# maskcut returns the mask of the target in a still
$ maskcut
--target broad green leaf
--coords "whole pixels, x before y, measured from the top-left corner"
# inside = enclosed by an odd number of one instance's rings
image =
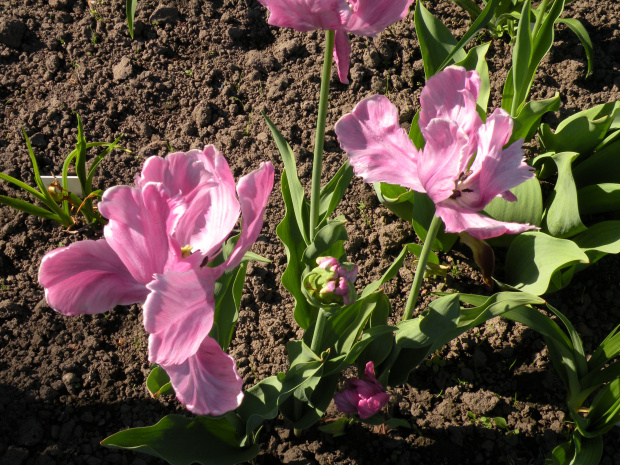
[[[465,67],[468,70],[475,70],[481,78],[481,82],[480,89],[477,101],[477,105],[486,112],[490,95],[490,86],[488,66],[485,57],[490,45],[490,42],[474,47],[469,50],[465,59],[455,64]]]
[[[127,24],[131,38],[134,39],[134,22],[137,0],[126,0],[126,8]]]
[[[588,371],[586,356],[583,348],[583,344],[580,337],[571,322],[557,309],[547,302],[546,305],[562,322],[566,328],[570,337],[573,351],[573,357],[577,370],[577,376],[581,377],[586,375]]]
[[[572,163],[580,155],[576,152],[564,152],[538,156],[535,162],[539,167],[541,163],[548,163],[551,159],[555,164],[558,171],[558,177],[553,191],[546,200],[546,211],[543,220],[543,230],[545,230],[551,235],[555,237],[564,238],[573,236],[587,229],[580,219],[577,191],[572,174]]]
[[[550,459],[550,465],[598,465],[602,456],[603,450],[603,441],[600,436],[593,438],[585,438],[575,431],[570,441],[559,445],[552,452]]]
[[[340,259],[344,253],[342,242],[346,241],[348,237],[344,224],[344,219],[340,217],[333,220],[329,220],[325,226],[318,231],[314,240],[306,249],[303,256],[305,263],[316,266],[316,258],[322,256],[333,256]]]
[[[562,121],[553,133],[548,124],[542,124],[540,128],[540,139],[546,150],[557,152],[571,151],[584,155],[588,155],[604,140],[613,121],[620,110],[620,102],[610,102],[582,111],[571,116]]]
[[[153,398],[157,398],[161,395],[174,393],[169,377],[164,369],[161,366],[157,365],[151,370],[147,378],[146,385],[149,392]]]
[[[403,348],[418,348],[426,346],[440,340],[446,333],[450,333],[456,329],[460,315],[459,294],[451,294],[439,298],[433,301],[423,313],[422,318],[417,318],[399,323],[395,338],[397,345]]]
[[[530,18],[531,4],[530,0],[526,0],[523,4],[520,20],[518,26],[515,44],[513,49],[511,73],[512,73],[512,78],[511,82],[513,99],[510,109],[510,115],[514,117],[518,114],[521,103],[526,99],[530,85],[528,77],[532,55],[532,35],[530,27],[531,20]],[[507,79],[505,86],[510,83]]]
[[[101,444],[108,447],[126,449],[145,453],[162,459],[173,465],[189,465],[197,463],[203,465],[232,465],[250,460],[258,454],[259,446],[255,444],[248,448],[241,448],[237,430],[225,417],[216,418],[205,416],[199,416],[193,419],[178,415],[167,415],[154,426],[128,429],[115,434],[103,440]]]
[[[238,319],[241,296],[245,279],[247,267],[247,261],[244,261],[234,269],[226,272],[218,279],[215,285],[215,310],[213,327],[209,335],[217,340],[220,346],[223,350],[227,350],[233,337],[235,326]]]
[[[376,192],[379,201],[400,218],[409,223],[413,222],[413,205],[412,201],[413,197],[413,191],[407,189],[401,186],[384,183],[374,183],[373,186]]]
[[[607,254],[616,254],[620,253],[620,221],[605,221],[594,225],[572,239],[581,249],[588,256],[590,263],[594,263]]]
[[[272,376],[262,380],[245,391],[243,400],[236,413],[242,418],[246,425],[246,434],[249,435],[259,427],[264,420],[273,419],[278,415],[278,402],[281,395],[289,395],[292,393],[283,394],[283,386],[282,381],[285,375],[281,373],[276,376]]]
[[[281,155],[287,176],[288,189],[293,209],[294,217],[298,225],[298,228],[306,244],[310,244],[309,237],[309,228],[308,224],[309,214],[309,205],[302,186],[298,177],[295,155],[290,146],[283,136],[267,116],[262,114],[271,132],[277,147]]]
[[[423,61],[426,80],[441,70],[444,62],[454,49],[458,51],[454,54],[454,60],[459,61],[465,59],[466,55],[462,48],[457,50],[457,42],[449,30],[441,21],[436,18],[423,6],[421,0],[416,3],[414,22],[416,32],[420,45],[420,49]]]
[[[536,295],[543,295],[548,289],[554,276],[578,263],[588,263],[588,256],[572,241],[553,237],[540,232],[524,232],[517,236],[511,244],[506,257],[505,270],[506,283],[524,292]]]
[[[474,21],[472,17],[472,23],[464,35],[446,57],[437,71],[438,72],[442,70],[453,62],[459,61],[459,57],[462,53],[463,49],[472,38],[492,20],[496,7],[502,0],[491,0],[486,3],[485,8]]]
[[[594,60],[594,54],[593,45],[588,33],[580,21],[573,18],[558,18],[556,22],[567,26],[576,34],[583,46],[586,54],[588,64],[587,65],[587,70],[586,79],[591,74]]]
[[[581,388],[587,391],[596,389],[604,384],[608,383],[620,378],[620,359],[606,366],[598,371],[594,371],[589,373],[580,380]]]
[[[573,168],[573,174],[577,187],[583,187],[589,185],[605,183],[611,183],[620,184],[620,140],[604,147]]]
[[[422,242],[425,242],[429,226],[435,214],[435,208],[434,204],[427,194],[424,194],[413,191],[413,217],[412,224],[415,232]],[[432,250],[436,250],[444,252],[448,252],[452,247],[458,238],[458,235],[445,232],[445,227],[442,222],[441,228],[432,246]]]
[[[587,432],[593,435],[602,435],[614,427],[616,423],[620,421],[620,378],[617,378],[601,389],[592,402],[587,418]],[[585,435],[583,431],[580,432]]]
[[[531,141],[539,127],[542,116],[548,112],[554,112],[559,110],[561,102],[560,95],[556,92],[554,97],[548,99],[531,101],[527,103],[513,120],[514,122],[513,131],[509,143],[511,143],[519,139],[523,138],[525,142]]]
[[[578,199],[579,209],[582,214],[595,214],[604,213],[612,211],[620,210],[620,184],[602,183],[583,187],[577,191]]]
[[[523,183],[510,190],[518,199],[514,202],[509,202],[501,197],[497,197],[492,200],[490,204],[485,207],[484,212],[496,220],[504,222],[513,222],[540,226],[542,221],[543,207],[543,203],[542,194],[539,181],[534,178]],[[488,240],[491,245],[498,246],[508,246],[516,236],[507,234],[497,238],[493,238]]]
[[[309,305],[301,289],[301,283],[302,277],[305,267],[303,260],[306,243],[298,227],[298,223],[294,216],[293,201],[289,190],[288,175],[286,170],[282,173],[281,188],[286,210],[285,215],[281,223],[276,227],[276,233],[284,245],[287,257],[287,266],[282,275],[281,281],[283,285],[293,296],[295,300],[295,307],[294,316],[297,323],[304,329],[308,329],[312,323],[316,319],[317,309]]]
[[[342,417],[334,421],[318,427],[321,432],[332,435],[334,438],[337,437],[342,436],[347,434],[347,427],[355,420],[344,417]]]
[[[475,3],[470,0],[451,0],[465,10],[469,15],[471,20],[473,21],[481,14],[482,10]]]
[[[610,360],[617,356],[620,352],[620,329],[620,325],[618,325],[605,339],[599,346],[588,362],[590,371],[594,371],[601,368]]]
[[[350,183],[353,176],[353,169],[347,160],[330,181],[321,189],[320,193],[319,208],[320,214],[319,227],[321,227],[328,219],[338,205]]]

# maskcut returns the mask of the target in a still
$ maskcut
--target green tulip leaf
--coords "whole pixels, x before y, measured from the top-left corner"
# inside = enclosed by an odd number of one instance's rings
[[[103,440],[101,444],[108,447],[126,449],[142,452],[162,459],[173,465],[189,465],[197,463],[203,465],[232,465],[250,460],[258,454],[259,448],[256,443],[248,448],[241,448],[236,427],[225,417],[216,418],[205,416],[199,416],[193,419],[180,415],[168,415],[153,426],[128,429],[115,434]]]
[[[507,253],[505,267],[505,277],[507,284],[524,292],[536,295],[542,295],[553,285],[558,288],[563,287],[562,272],[572,270],[577,263],[589,263],[588,256],[572,241],[553,237],[540,232],[524,232],[515,238]]]

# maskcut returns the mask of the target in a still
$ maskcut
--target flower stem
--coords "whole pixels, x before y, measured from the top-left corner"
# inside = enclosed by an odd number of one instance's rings
[[[315,140],[313,163],[311,191],[310,206],[310,240],[313,240],[317,232],[319,213],[319,208],[322,168],[322,161],[324,142],[329,92],[335,35],[334,30],[326,30],[326,36],[324,60],[322,74]]]
[[[432,249],[432,244],[434,241],[442,223],[441,219],[439,217],[435,216],[431,222],[426,237],[415,272],[411,290],[408,298],[402,320],[407,320],[411,318],[418,298],[429,256]]]
[[[316,354],[319,349],[319,345],[322,338],[324,327],[326,320],[326,314],[325,309],[319,308],[316,322],[311,344],[311,350]]]

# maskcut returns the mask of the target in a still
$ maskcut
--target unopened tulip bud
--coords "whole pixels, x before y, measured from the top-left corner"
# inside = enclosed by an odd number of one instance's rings
[[[374,367],[374,363],[370,360],[366,365],[363,379],[350,379],[346,381],[345,389],[341,392],[335,394],[334,400],[339,411],[346,413],[357,413],[361,419],[365,419],[369,418],[378,412],[388,403],[390,396],[386,393],[384,388],[378,381],[375,376]]]
[[[321,307],[333,307],[349,305],[355,301],[357,295],[355,291],[354,282],[357,276],[357,266],[351,263],[339,263],[337,259],[333,257],[320,257],[316,259],[318,266],[308,273],[304,279],[304,290],[307,295],[314,304]]]

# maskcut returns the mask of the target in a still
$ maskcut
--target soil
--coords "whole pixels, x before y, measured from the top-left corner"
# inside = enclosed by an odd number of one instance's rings
[[[260,112],[267,114],[281,130],[297,154],[301,182],[309,183],[323,44],[321,32],[304,33],[267,26],[267,11],[255,0],[179,0],[164,4],[154,0],[138,2],[135,40],[130,40],[124,20],[124,2],[69,0],[2,0],[0,16],[0,171],[34,185],[32,169],[20,127],[29,134],[42,172],[59,174],[64,158],[75,146],[76,112],[82,116],[88,141],[111,141],[122,132],[122,143],[134,153],[115,152],[104,161],[94,184],[99,188],[131,183],[147,157],[214,144],[225,153],[236,177],[251,171],[264,160],[275,162],[278,182],[282,164]],[[119,307],[101,315],[65,318],[48,307],[36,276],[42,256],[56,247],[99,234],[88,230],[69,235],[60,226],[1,206],[0,211],[0,401],[0,463],[5,464],[159,464],[163,461],[146,455],[102,448],[98,441],[122,429],[154,424],[167,413],[188,413],[172,398],[150,399],[143,383],[150,370],[140,307]],[[546,455],[566,438],[572,428],[564,401],[565,390],[550,364],[542,338],[528,328],[498,318],[456,339],[438,353],[445,366],[419,366],[406,386],[391,389],[387,415],[408,420],[413,426],[386,431],[354,423],[345,436],[335,438],[313,427],[295,438],[290,424],[279,417],[264,424],[257,464],[368,464],[373,463],[542,464]],[[283,214],[282,198],[275,189],[267,211],[264,230],[253,250],[273,262],[250,265],[236,334],[231,349],[247,386],[287,368],[286,342],[303,334],[292,318],[293,300],[279,282],[287,259],[274,231]],[[594,41],[594,72],[586,79],[586,56],[574,33],[558,25],[555,45],[538,73],[532,98],[547,98],[560,91],[563,105],[559,113],[545,118],[550,123],[593,105],[620,99],[620,4],[615,0],[577,0],[567,6],[564,16],[580,19]],[[409,127],[425,77],[411,14],[376,38],[352,37],[351,84],[344,85],[332,79],[324,175],[333,175],[344,159],[332,129],[335,122],[365,96],[385,92],[400,109],[402,126]],[[402,244],[416,240],[412,229],[378,203],[371,187],[356,178],[337,212],[347,218],[349,258],[360,265],[359,288],[377,278],[399,253]],[[547,298],[574,322],[589,353],[620,320],[620,257],[609,256],[575,277],[570,287]],[[488,294],[466,248],[457,247],[442,259],[455,268],[445,281],[429,282],[423,290],[424,306],[436,288]],[[510,64],[510,45],[495,38],[488,52],[493,88],[491,109],[499,105],[501,86]],[[460,9],[445,1],[432,1],[427,5],[459,37],[470,22]],[[412,281],[411,262],[385,287],[398,315]],[[607,434],[602,465],[620,464],[620,427]],[[485,424],[481,417],[505,417],[508,430]],[[24,195],[3,181],[0,195]],[[332,406],[325,417],[325,423],[340,416]]]

